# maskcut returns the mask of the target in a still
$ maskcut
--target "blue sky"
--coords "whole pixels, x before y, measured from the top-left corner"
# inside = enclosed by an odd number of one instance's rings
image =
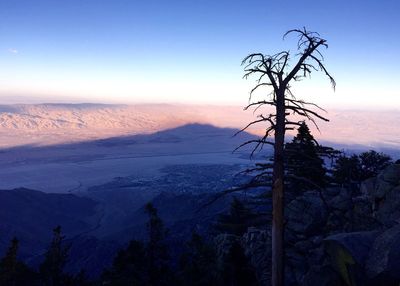
[[[400,73],[400,37],[397,30],[400,26],[400,1],[359,1],[211,1],[205,0],[177,1],[93,0],[1,0],[0,5],[0,102],[37,101],[106,102],[170,102],[224,104],[245,104],[253,81],[242,80],[241,59],[251,52],[274,53],[286,48],[294,51],[295,38],[282,39],[283,33],[289,29],[305,27],[319,33],[328,40],[329,48],[325,51],[326,65],[337,80],[337,92],[332,92],[328,80],[318,75],[297,85],[295,91],[302,97],[324,104],[351,108],[360,104],[364,107],[400,107],[399,85]]]

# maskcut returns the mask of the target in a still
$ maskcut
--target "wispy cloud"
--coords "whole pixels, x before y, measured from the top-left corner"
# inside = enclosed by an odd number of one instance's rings
[[[14,48],[9,48],[8,51],[9,52],[13,54],[18,54],[18,50]]]

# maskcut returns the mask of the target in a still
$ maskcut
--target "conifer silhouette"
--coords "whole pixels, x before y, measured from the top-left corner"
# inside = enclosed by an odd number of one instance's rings
[[[49,247],[45,255],[45,258],[39,269],[39,273],[42,281],[42,285],[47,286],[60,286],[67,285],[70,278],[68,275],[63,272],[65,265],[67,261],[70,248],[69,246],[65,245],[64,240],[66,236],[62,235],[61,226],[57,226],[57,227],[53,229],[53,238]]]
[[[181,271],[180,274],[181,285],[190,286],[216,286],[221,285],[220,274],[220,268],[218,264],[216,252],[213,245],[206,242],[203,237],[196,233],[193,233],[191,240],[187,243],[185,252],[182,255],[180,259],[180,267]]]
[[[250,226],[255,226],[260,224],[260,216],[254,213],[241,202],[238,198],[234,197],[231,203],[229,213],[220,215],[214,229],[218,232],[237,235],[241,235],[245,233]]]
[[[24,263],[18,260],[17,255],[18,254],[19,242],[15,236],[11,241],[10,247],[8,249],[4,257],[0,261],[0,285],[14,286],[37,285],[37,274]]]
[[[305,122],[303,122],[296,131],[298,132],[291,142],[285,144],[285,155],[286,173],[288,188],[293,193],[298,194],[306,190],[323,188],[327,184],[326,175],[326,171],[324,167],[324,162],[319,153],[320,147],[314,138]]]
[[[15,237],[11,240],[11,244],[6,253],[5,256],[1,259],[0,264],[0,285],[7,285],[14,286],[16,285],[17,271],[17,265],[18,263],[17,258],[17,254],[19,241]]]

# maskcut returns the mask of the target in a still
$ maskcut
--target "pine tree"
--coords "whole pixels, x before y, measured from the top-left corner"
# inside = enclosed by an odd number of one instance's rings
[[[16,285],[17,269],[17,263],[18,263],[17,259],[18,243],[19,245],[18,239],[14,237],[11,241],[11,244],[7,251],[5,256],[0,262],[0,285],[7,285],[14,286]]]
[[[186,246],[186,251],[182,255],[180,259],[181,279],[181,284],[187,286],[216,286],[221,285],[219,267],[218,265],[216,252],[213,246],[205,242],[203,238],[196,233],[193,233],[191,239]]]
[[[32,270],[25,264],[17,259],[17,255],[19,246],[19,242],[17,238],[14,237],[11,241],[10,247],[8,249],[4,257],[0,261],[0,285],[15,286],[36,285],[37,276],[35,272]]]
[[[375,176],[382,170],[389,165],[392,161],[391,157],[383,153],[379,153],[373,150],[369,150],[371,151],[364,152],[358,155],[354,154],[348,157],[342,154],[336,161],[333,172],[333,177],[335,182],[339,184],[348,186],[352,184],[358,184],[362,181]]]
[[[326,171],[324,167],[324,162],[320,155],[322,148],[317,143],[305,122],[302,122],[297,131],[298,131],[297,135],[293,138],[292,142],[285,144],[285,159],[288,186],[290,191],[296,194],[306,190],[319,189],[327,185],[326,175]]]
[[[172,272],[169,267],[169,263],[170,257],[169,258],[168,248],[166,244],[166,238],[168,232],[159,216],[156,208],[150,203],[148,203],[145,208],[145,210],[149,218],[147,225],[148,234],[148,238],[146,250],[148,258],[148,266],[149,279],[150,285],[154,286],[159,285],[167,285],[171,282],[172,276]]]
[[[110,270],[106,271],[103,275],[102,279],[104,285],[116,286],[133,285],[149,285],[149,278],[147,266],[148,264],[145,246],[143,243],[132,239],[127,248],[120,250],[114,259],[113,264]]]
[[[240,244],[236,241],[231,245],[229,252],[226,256],[224,260],[223,279],[224,281],[223,285],[228,286],[253,286],[258,285],[254,269],[251,266],[248,259],[245,254],[244,250]]]
[[[237,235],[239,236],[245,233],[250,226],[255,226],[261,224],[261,217],[254,213],[248,208],[238,199],[235,196],[231,202],[229,214],[220,215],[218,220],[215,226],[216,231],[223,233],[227,233]]]
[[[361,167],[361,163],[359,158],[356,154],[349,157],[343,155],[336,159],[335,165],[333,171],[333,178],[335,182],[341,185],[350,185],[353,183],[358,183],[360,180],[362,171]]]
[[[383,153],[379,153],[373,150],[369,150],[371,151],[364,152],[359,155],[361,166],[362,174],[361,179],[364,180],[371,177],[375,176],[392,162],[392,158],[389,156]]]
[[[65,264],[66,264],[70,247],[64,245],[64,240],[65,236],[62,235],[60,226],[57,226],[53,231],[53,238],[49,248],[45,255],[45,259],[40,266],[40,274],[43,285],[48,286],[59,286],[66,285],[71,278],[66,274],[63,271]]]
[[[175,285],[176,283],[174,275],[170,268],[171,263],[166,242],[167,231],[162,221],[158,215],[157,210],[150,202],[145,207],[145,211],[149,218],[147,224],[147,231],[148,237],[146,243],[134,240],[131,241],[126,249],[120,250],[114,260],[111,269],[104,272],[102,276],[102,281],[104,285],[116,286],[129,285],[160,286]]]

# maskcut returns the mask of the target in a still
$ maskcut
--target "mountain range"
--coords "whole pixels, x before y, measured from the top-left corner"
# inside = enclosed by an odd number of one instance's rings
[[[0,105],[0,147],[11,147],[25,145],[49,145],[73,142],[79,142],[121,136],[141,134],[148,134],[189,124],[210,124],[217,127],[241,129],[254,119],[259,112],[245,111],[239,106],[183,105],[159,104],[116,105],[104,104],[86,104],[26,104]],[[395,122],[400,122],[400,114],[399,109],[385,110],[345,110],[333,108],[325,112],[321,111],[321,114],[328,118],[331,122],[318,122],[320,132],[309,122],[310,128],[317,139],[323,142],[329,142],[345,148],[351,146],[359,148],[398,148],[400,144],[400,138],[395,135],[400,134],[400,126]],[[251,133],[259,135],[263,134],[265,126],[259,125],[247,130]],[[269,113],[271,109],[264,109],[263,113]]]

